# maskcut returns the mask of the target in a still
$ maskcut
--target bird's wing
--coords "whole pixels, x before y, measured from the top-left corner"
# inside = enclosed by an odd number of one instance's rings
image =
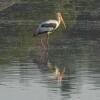
[[[56,26],[56,24],[54,23],[50,23],[46,24],[42,24],[41,27],[50,27],[55,28]]]
[[[42,23],[41,22],[41,27],[47,27],[50,28],[48,27],[56,28],[58,22],[55,20],[49,20],[47,21],[46,21]]]

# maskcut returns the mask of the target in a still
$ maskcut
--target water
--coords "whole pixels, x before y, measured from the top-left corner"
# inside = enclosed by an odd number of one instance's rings
[[[49,51],[39,50],[34,50],[34,48],[30,47],[26,50],[27,54],[19,56],[18,54],[16,58],[15,54],[15,50],[14,53],[6,56],[5,55],[4,53],[8,54],[11,52],[6,48],[2,48],[0,49],[0,53],[2,56],[2,62],[0,65],[0,95],[1,99],[6,100],[10,99],[11,100],[15,100],[20,99],[25,100],[29,99],[31,100],[35,99],[40,100],[67,100],[65,99],[72,100],[84,100],[82,99],[89,100],[87,99],[95,100],[93,99],[99,100],[100,88],[100,67],[99,69],[100,63],[100,58],[99,51],[100,45],[99,47],[100,40],[86,40],[79,38],[75,39],[72,39],[74,40],[68,39],[64,40],[65,45],[56,45],[55,44],[56,48],[49,48]],[[54,68],[55,64],[58,68],[61,67],[65,67],[65,68],[64,78],[60,84],[58,80],[53,78],[54,73]],[[13,48],[14,47],[10,48],[13,49]],[[31,50],[28,49],[31,48]]]
[[[93,37],[89,35],[83,31],[80,32],[75,34],[73,33],[69,33],[67,34],[61,29],[55,32],[55,34],[50,36],[49,42],[49,46],[48,50],[45,50],[39,47],[40,43],[38,38],[33,38],[32,36],[33,30],[35,30],[36,25],[40,22],[46,18],[47,19],[50,17],[54,17],[52,14],[57,10],[53,4],[52,2],[48,3],[48,9],[42,8],[41,12],[40,9],[36,6],[41,7],[40,3],[41,4],[39,0],[34,3],[37,4],[33,7],[30,3],[26,4],[26,0],[23,0],[24,2],[20,2],[21,0],[18,1],[21,3],[20,4],[14,5],[11,9],[10,7],[1,12],[0,13],[2,16],[0,22],[0,96],[1,100],[36,100],[90,100],[88,99],[95,100],[99,100],[100,98],[100,63],[100,38],[98,37]],[[55,68],[63,69],[65,70],[64,74],[64,78],[60,81],[59,80],[55,78]],[[30,7],[36,15],[30,14],[30,12],[32,13],[29,8],[26,8],[26,6]],[[8,12],[10,13],[6,16],[2,15]],[[40,18],[36,18],[38,14],[40,14]],[[24,13],[21,15],[22,12],[25,7]],[[45,5],[44,3],[45,6],[48,0],[45,0]],[[16,13],[12,10],[16,9]],[[42,15],[45,14],[42,12],[45,12],[46,16]],[[14,12],[12,17],[11,13]],[[81,34],[79,36],[75,36],[79,34]],[[23,5],[23,9],[21,8]],[[65,14],[66,16],[66,12],[64,12]],[[28,15],[29,12],[29,17]],[[49,14],[48,13],[49,10]]]

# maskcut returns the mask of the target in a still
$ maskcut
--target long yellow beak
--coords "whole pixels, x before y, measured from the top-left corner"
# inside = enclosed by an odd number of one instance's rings
[[[61,15],[61,21],[64,26],[65,30],[67,28],[63,18]]]

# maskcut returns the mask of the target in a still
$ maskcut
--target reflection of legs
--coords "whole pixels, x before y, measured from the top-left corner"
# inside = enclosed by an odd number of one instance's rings
[[[48,52],[44,50],[45,51],[41,52],[40,62],[43,64],[47,64],[48,62]]]

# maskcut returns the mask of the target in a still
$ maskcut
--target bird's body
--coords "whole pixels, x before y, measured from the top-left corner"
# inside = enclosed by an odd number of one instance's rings
[[[42,22],[38,27],[36,31],[36,35],[38,35],[46,33],[51,33],[58,28],[60,23],[56,20],[47,20],[49,21]]]

